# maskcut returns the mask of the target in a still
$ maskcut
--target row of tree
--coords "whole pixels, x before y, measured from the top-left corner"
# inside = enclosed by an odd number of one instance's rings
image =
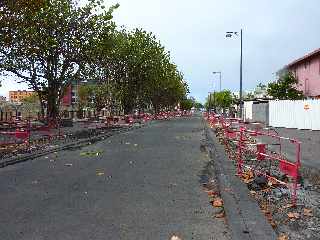
[[[77,86],[86,83],[79,93],[79,106],[84,107],[93,104],[97,111],[115,104],[120,106],[126,114],[134,110],[152,106],[156,112],[164,108],[171,108],[186,98],[188,87],[176,65],[172,61],[169,53],[156,38],[153,34],[140,29],[129,31],[124,28],[118,28],[112,18],[112,14],[120,5],[114,5],[106,10],[103,1],[91,0],[84,6],[79,6],[75,0],[1,0],[0,5],[0,73],[7,75],[14,75],[22,82],[26,83],[38,94],[43,116],[46,108],[48,118],[55,119],[59,113],[60,104],[66,90],[71,83],[75,83]]]
[[[267,84],[269,85],[258,84],[257,89],[265,91],[266,96],[264,97],[269,99],[286,100],[298,100],[305,99],[303,92],[297,89],[298,80],[294,76],[291,72],[285,72],[280,75],[278,81]],[[212,108],[220,109],[223,111],[230,108],[233,104],[239,103],[239,99],[228,90],[222,90],[224,91],[212,93],[207,97],[205,105],[206,109],[214,109]],[[251,100],[255,99],[255,94],[247,94],[244,98],[244,100]]]

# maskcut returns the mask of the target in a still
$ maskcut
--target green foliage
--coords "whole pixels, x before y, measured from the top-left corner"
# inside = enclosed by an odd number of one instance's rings
[[[289,72],[282,75],[277,82],[271,83],[268,84],[267,93],[275,99],[284,100],[295,100],[304,99],[305,97],[302,91],[300,91],[295,88],[296,84],[298,84],[298,80],[294,77],[292,73]]]
[[[76,0],[3,0],[0,4],[0,73],[14,75],[19,78],[19,81],[27,83],[38,95],[42,109],[47,105],[47,115],[54,119],[58,114],[61,100],[67,87],[74,81],[88,81],[88,86],[79,88],[79,108],[92,107],[99,111],[103,108],[110,107],[115,104],[120,104],[122,109],[127,113],[137,109],[143,109],[152,105],[156,112],[162,109],[172,108],[185,98],[188,92],[188,86],[183,79],[183,75],[172,61],[169,53],[153,34],[140,29],[129,31],[125,29],[117,29],[115,24],[112,20],[112,13],[119,5],[113,6],[105,10],[103,6],[103,1],[91,0],[83,7],[79,7]]]
[[[197,110],[204,108],[204,105],[202,103],[195,101],[193,105]]]
[[[246,93],[245,99],[247,100],[251,100],[255,98],[254,94],[250,92],[247,94]]]
[[[219,108],[224,110],[230,107],[231,107],[232,104],[234,99],[233,98],[231,91],[227,90],[224,90],[220,92],[211,93],[207,99],[206,100],[205,106],[207,109],[210,108],[215,108],[213,107]]]
[[[0,71],[12,74],[19,78],[21,82],[26,82],[32,89],[38,93],[41,103],[47,101],[47,113],[50,118],[56,118],[59,109],[60,101],[63,96],[65,87],[70,84],[72,80],[77,79],[85,65],[92,59],[93,49],[97,45],[102,34],[106,35],[113,28],[112,17],[112,12],[117,6],[112,7],[108,10],[103,10],[101,14],[96,13],[98,9],[101,5],[101,1],[90,0],[88,4],[83,7],[78,7],[75,1],[69,0],[55,0],[51,1],[43,0],[19,0],[15,1],[5,0],[0,7]]]
[[[24,103],[39,104],[39,98],[37,94],[35,93],[31,95],[26,97],[23,99],[22,100],[23,104]]]
[[[124,29],[113,32],[112,41],[112,52],[107,45],[102,44],[99,58],[105,60],[99,61],[100,65],[99,67],[100,71],[105,71],[108,77],[109,84],[113,84],[117,97],[115,96],[122,105],[123,110],[127,113],[131,112],[136,108],[141,110],[152,104],[156,112],[163,108],[172,108],[182,99],[186,97],[188,90],[187,84],[183,80],[183,75],[177,70],[177,66],[171,62],[169,54],[152,33],[149,33],[141,29],[136,29],[129,32]],[[97,76],[98,79],[105,81],[103,73],[101,76]],[[110,39],[106,39],[107,43]]]
[[[191,110],[191,109],[194,105],[194,100],[190,98],[186,98],[186,99],[181,100],[180,105],[180,109],[183,110]]]

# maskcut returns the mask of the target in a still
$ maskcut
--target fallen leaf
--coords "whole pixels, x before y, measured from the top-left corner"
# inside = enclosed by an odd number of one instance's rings
[[[253,182],[255,180],[253,179],[243,179],[243,182],[247,184]]]
[[[209,197],[210,196],[215,196],[218,194],[214,191],[210,190],[206,190],[206,191]]]
[[[70,166],[68,167],[72,166],[72,163],[66,163],[65,166]]]
[[[312,209],[310,209],[304,208],[303,213],[304,216],[307,216],[312,217],[313,216]]]
[[[101,176],[104,175],[104,172],[97,172],[96,174],[97,176]]]
[[[300,216],[299,213],[294,212],[290,212],[287,214],[290,219],[299,219]]]
[[[276,228],[277,226],[276,222],[272,220],[271,219],[270,223],[273,228]]]
[[[291,208],[295,206],[294,204],[287,204],[287,205],[282,208],[284,209]]]
[[[215,200],[214,198],[212,205],[215,207],[222,207],[223,205],[223,200],[220,198],[216,198]]]
[[[89,151],[87,152],[82,152],[81,151],[80,156],[98,156],[103,152],[101,151]]]
[[[278,236],[277,240],[289,240],[289,238],[287,234],[282,233]]]
[[[222,218],[226,215],[225,214],[223,211],[222,213],[217,214],[216,213],[215,218]]]
[[[181,238],[176,235],[174,235],[169,239],[172,240],[183,240]]]

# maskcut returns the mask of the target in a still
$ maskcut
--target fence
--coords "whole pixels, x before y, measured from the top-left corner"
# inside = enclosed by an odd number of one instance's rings
[[[225,147],[230,159],[235,160],[237,168],[237,174],[243,178],[249,174],[251,179],[246,179],[247,182],[252,181],[254,176],[264,176],[268,181],[267,185],[274,186],[280,185],[286,187],[291,190],[291,196],[292,204],[296,205],[297,195],[297,191],[299,174],[301,149],[300,148],[301,143],[296,140],[280,136],[268,129],[256,130],[255,131],[247,129],[245,124],[240,119],[230,118],[225,118],[215,115],[208,115],[210,116],[205,116],[211,126],[216,128],[218,136]],[[289,159],[283,154],[282,143],[283,141],[287,141],[295,150],[295,159]],[[268,147],[272,145],[276,145],[279,147],[277,150],[272,147]],[[287,180],[283,180],[283,175],[289,178]]]
[[[175,117],[190,116],[190,112],[162,112],[156,115],[152,115],[147,113],[138,115],[115,116],[104,119],[96,120],[92,120],[86,119],[69,124],[65,124],[64,121],[60,121],[56,124],[43,123],[38,121],[25,120],[25,121],[20,120],[3,123],[0,124],[0,163],[2,158],[3,159],[31,152],[38,151],[58,145],[78,140],[84,138],[91,138],[101,134],[102,135],[117,129],[119,130],[129,128],[134,124],[139,124],[147,122],[154,119],[165,120]]]
[[[269,125],[269,104],[267,103],[260,102],[258,103],[254,103],[252,106],[252,120],[255,122],[263,123],[267,125]]]
[[[298,100],[294,101],[290,100],[283,100],[279,101],[269,101],[269,125],[275,127],[281,127],[303,129],[320,130],[320,100]]]

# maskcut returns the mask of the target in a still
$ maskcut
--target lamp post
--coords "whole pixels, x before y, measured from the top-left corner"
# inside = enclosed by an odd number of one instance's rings
[[[239,94],[240,102],[240,113],[239,115],[241,119],[242,117],[243,102],[242,89],[242,66],[243,56],[242,52],[243,46],[243,37],[242,30],[241,28],[240,35],[240,90]],[[238,36],[238,32],[226,32],[226,37],[229,38],[233,37],[234,36]]]
[[[217,72],[213,72],[213,74],[219,74],[219,90],[221,93],[222,88],[221,90],[221,81],[222,75],[221,71],[215,71]]]
[[[211,112],[211,92],[208,92],[209,97],[208,98],[208,114],[212,113]]]

